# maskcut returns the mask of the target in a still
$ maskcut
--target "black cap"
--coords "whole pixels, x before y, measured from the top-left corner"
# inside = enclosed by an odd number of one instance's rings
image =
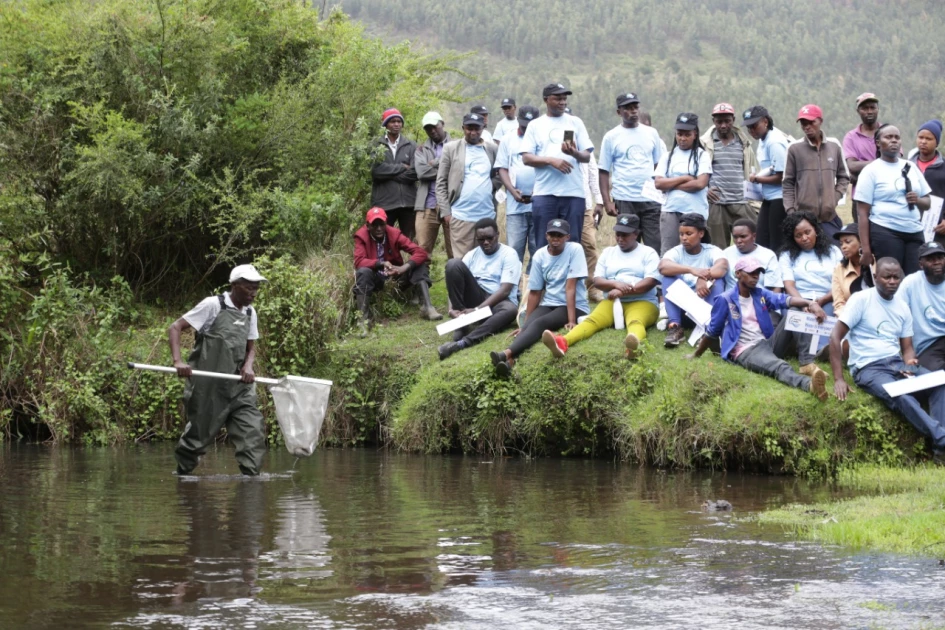
[[[674,129],[679,130],[690,131],[698,128],[698,115],[694,113],[686,112],[679,114],[676,119]]]
[[[469,113],[464,116],[462,123],[463,126],[472,125],[483,127],[485,126],[485,121],[482,116],[476,113]]]
[[[504,98],[501,102],[501,108],[504,108],[510,106],[515,106],[516,102],[514,98]]]
[[[543,98],[553,95],[570,95],[573,93],[567,88],[559,83],[552,83],[545,86],[542,93]]]
[[[680,216],[678,222],[680,226],[693,227],[700,230],[706,230],[706,220],[701,214],[695,213],[685,213]]]
[[[938,254],[945,254],[945,247],[941,243],[934,241],[933,241],[922,244],[918,251],[918,257],[922,258],[926,256]]]
[[[840,240],[840,236],[845,235],[851,235],[859,237],[858,223],[850,223],[844,226],[838,231],[834,235],[835,240]]]
[[[744,111],[742,115],[742,124],[749,126],[753,125],[760,121],[760,120],[769,116],[768,110],[764,107],[760,105],[756,105]]]
[[[565,219],[552,219],[547,223],[546,233],[557,233],[570,235],[570,225]]]
[[[616,100],[616,106],[621,107],[628,104],[636,103],[640,103],[640,99],[638,97],[636,93],[630,92],[617,95]]]
[[[470,113],[474,114],[483,115],[488,115],[489,113],[488,109],[483,105],[475,105],[470,109]]]
[[[638,233],[640,230],[640,219],[638,215],[630,214],[621,214],[617,217],[614,229],[615,232],[624,233]]]
[[[540,112],[537,107],[529,105],[524,105],[518,109],[517,118],[520,126],[527,126],[532,121],[540,117]]]

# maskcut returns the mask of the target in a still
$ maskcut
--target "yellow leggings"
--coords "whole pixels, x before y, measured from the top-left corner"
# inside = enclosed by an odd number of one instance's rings
[[[602,301],[584,321],[568,332],[565,338],[570,346],[590,337],[602,330],[613,327],[614,323],[613,310],[613,301],[608,299]],[[634,333],[641,342],[646,338],[646,328],[652,326],[657,322],[659,311],[656,305],[644,300],[622,303],[627,333]]]

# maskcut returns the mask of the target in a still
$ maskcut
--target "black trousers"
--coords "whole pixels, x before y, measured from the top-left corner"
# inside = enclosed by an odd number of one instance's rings
[[[874,257],[878,260],[884,257],[890,257],[899,261],[906,276],[919,270],[918,259],[918,248],[923,244],[924,238],[923,232],[908,233],[890,229],[870,222],[869,226],[870,232],[870,244]]]
[[[412,207],[385,209],[387,216],[387,225],[392,226],[398,225],[400,231],[412,241],[414,240],[416,235],[415,218],[416,210]]]
[[[370,296],[374,292],[381,291],[389,280],[396,282],[401,290],[405,290],[409,287],[418,285],[424,282],[428,285],[432,284],[429,278],[429,271],[427,262],[415,267],[410,273],[394,278],[390,278],[382,273],[366,267],[358,268],[356,274],[356,280],[354,291],[356,295]]]
[[[452,259],[447,262],[445,276],[450,303],[455,310],[462,310],[477,307],[491,295],[484,291],[463,261],[459,259]],[[465,339],[468,345],[474,345],[486,337],[497,333],[509,326],[514,320],[517,314],[517,307],[511,300],[506,299],[491,307],[492,315],[474,327],[470,326],[454,331],[453,341]]]
[[[523,327],[510,346],[513,359],[540,340],[544,329],[555,331],[564,327],[568,322],[567,306],[550,307],[546,306],[540,306],[531,313]],[[578,309],[576,313],[578,318],[588,314],[583,311]]]
[[[936,371],[945,368],[945,337],[941,337],[928,346],[922,353],[918,355],[918,359],[921,366],[931,371]]]
[[[778,253],[783,243],[782,223],[787,216],[784,208],[783,199],[763,200],[757,222],[757,243]]]
[[[618,214],[634,214],[640,218],[641,242],[659,252],[661,243],[660,222],[661,204],[649,201],[637,202],[614,199],[614,201]],[[589,270],[592,274],[594,270]]]

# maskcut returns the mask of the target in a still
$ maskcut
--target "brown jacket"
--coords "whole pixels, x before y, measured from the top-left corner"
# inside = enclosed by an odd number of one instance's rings
[[[813,212],[821,222],[831,221],[837,216],[836,209],[839,201],[845,194],[850,182],[850,176],[840,141],[835,138],[822,136],[823,140],[819,149],[805,137],[790,144],[787,151],[785,169],[782,183],[784,210],[789,214],[799,210],[805,210]]]

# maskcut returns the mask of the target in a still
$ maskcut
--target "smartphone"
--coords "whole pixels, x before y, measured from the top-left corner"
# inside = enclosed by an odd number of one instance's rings
[[[532,203],[532,200],[530,195],[523,195],[522,197],[522,201],[521,203],[526,205]]]
[[[565,130],[564,132],[564,136],[563,140],[565,143],[569,143],[574,141],[574,131],[572,130]]]

